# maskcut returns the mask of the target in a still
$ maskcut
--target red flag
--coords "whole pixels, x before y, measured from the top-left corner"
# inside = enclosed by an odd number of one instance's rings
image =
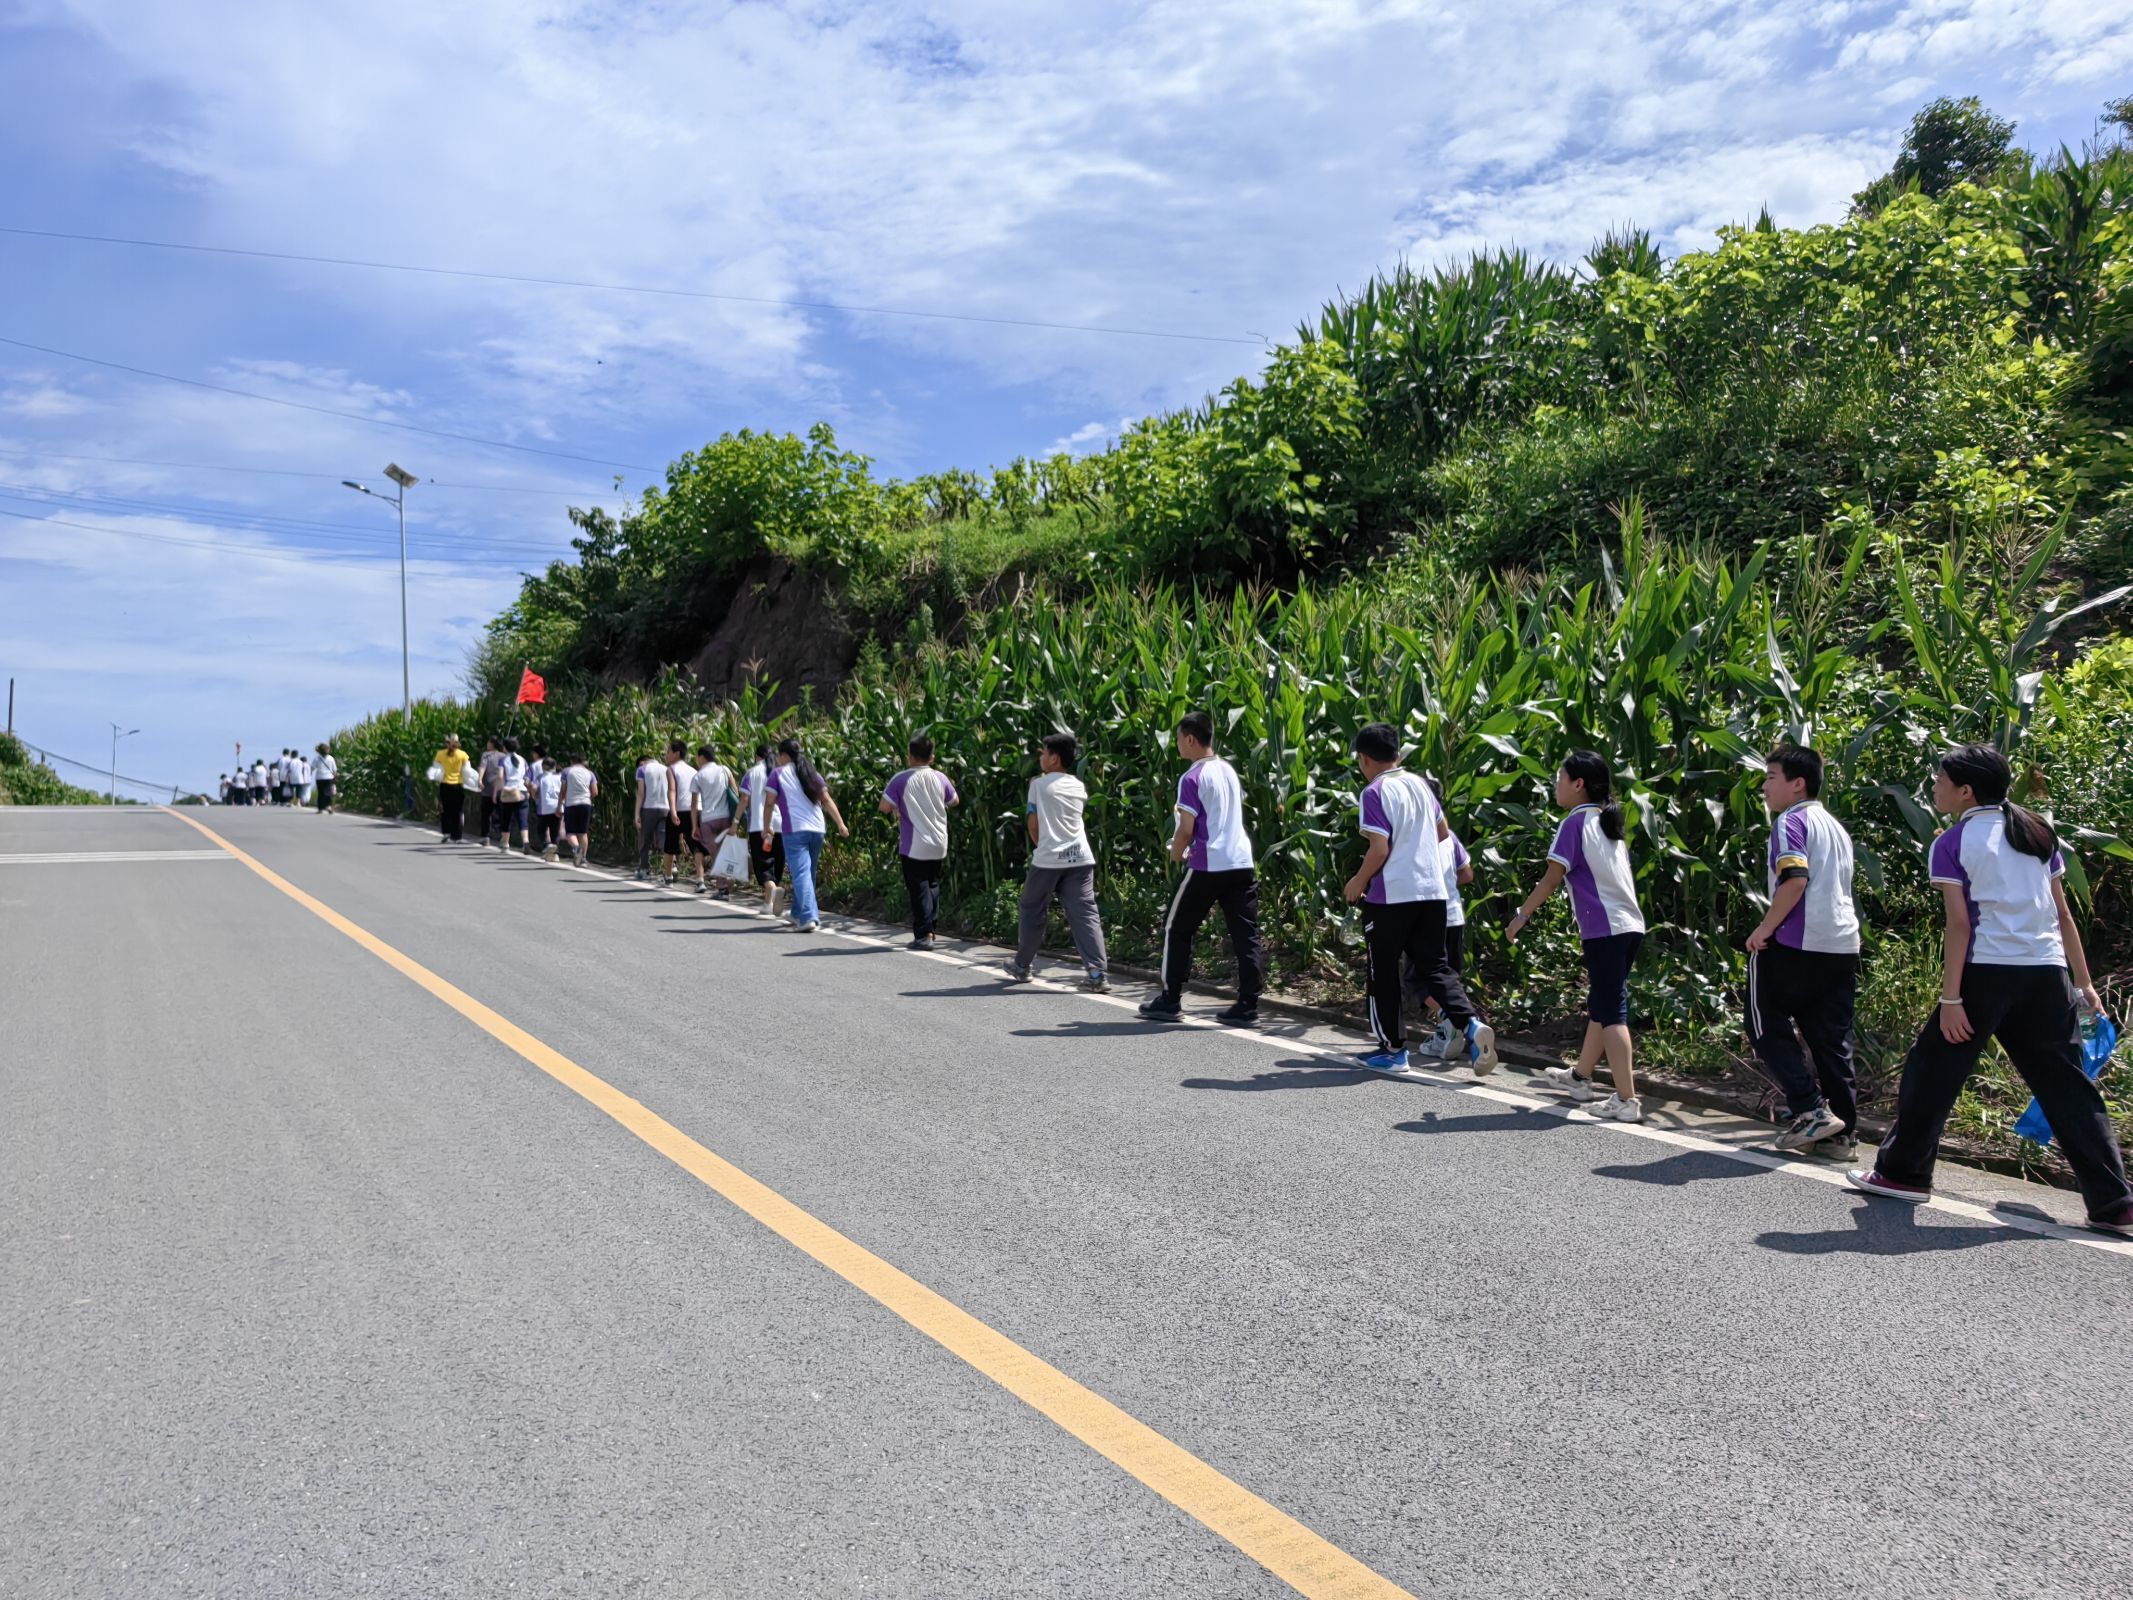
[[[545,681],[528,667],[522,671],[522,679],[517,696],[517,704],[545,704]]]

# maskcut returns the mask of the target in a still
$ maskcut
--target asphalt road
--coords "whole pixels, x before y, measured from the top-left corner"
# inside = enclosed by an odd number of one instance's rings
[[[1534,1111],[1502,1076],[1487,1091],[1370,1078],[1321,1053],[1331,1037],[1147,1029],[1117,1005],[854,938],[796,936],[732,909],[472,850],[364,818],[221,809],[197,814],[275,874],[1415,1596],[2123,1596],[2133,1591],[2124,1486],[2133,1479],[2133,1255],[1949,1210],[1903,1211],[1702,1144]],[[791,1244],[410,977],[172,816],[0,811],[0,1594],[11,1596],[1263,1596],[1295,1592],[1236,1546]]]

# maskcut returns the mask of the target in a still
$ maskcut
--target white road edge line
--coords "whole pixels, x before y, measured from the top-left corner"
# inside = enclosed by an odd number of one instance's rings
[[[1508,1106],[1539,1112],[1686,1150],[1718,1155],[1755,1167],[1817,1182],[1854,1194],[1840,1171],[1675,1130],[1596,1118],[1563,1103],[1440,1073],[1411,1069],[1403,1075],[1373,1074],[1394,1081],[1416,1082]],[[2116,1240],[2052,1221],[2006,1214],[1968,1200],[1936,1195],[1919,1207],[2054,1239],[2133,1260],[2133,1242]],[[1166,1029],[1199,1028],[1352,1065],[1356,1071],[1368,1071],[1342,1050],[1304,1040],[1189,1016],[1174,1022],[1150,1025]],[[759,921],[768,929],[776,922],[704,896],[606,868],[523,856],[522,860],[631,885],[650,892],[723,909],[728,915]],[[1118,995],[1090,993],[1073,984],[1034,977],[1018,987],[1048,990],[1119,1009],[1136,1010],[1134,1002]],[[819,934],[891,949],[903,948],[896,941],[824,922]],[[938,950],[906,953],[973,970],[986,970],[990,963]],[[1863,1204],[1899,1204],[1856,1195]]]

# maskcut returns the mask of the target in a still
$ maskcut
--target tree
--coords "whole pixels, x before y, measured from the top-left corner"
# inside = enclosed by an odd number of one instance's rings
[[[1956,99],[1942,97],[1926,104],[1914,117],[1891,170],[1854,195],[1854,213],[1872,216],[1913,186],[1928,196],[1937,196],[1964,182],[1987,184],[1998,174],[2010,154],[2014,124],[1989,113],[1974,95]]]
[[[2107,103],[2101,112],[2099,133],[2115,147],[2133,146],[2133,94]]]

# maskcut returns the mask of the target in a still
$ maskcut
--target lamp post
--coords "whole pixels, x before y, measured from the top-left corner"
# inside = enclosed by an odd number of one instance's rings
[[[400,603],[403,652],[403,711],[404,731],[407,737],[412,737],[411,676],[409,657],[409,640],[404,496],[406,490],[419,480],[396,463],[388,463],[383,472],[396,484],[396,496],[391,498],[397,513],[399,536]],[[404,753],[403,770],[403,814],[413,814],[412,760]],[[352,480],[343,480],[343,486],[382,500],[386,497]]]
[[[118,723],[112,722],[110,726],[112,731],[109,804],[115,806],[116,802],[116,751],[118,742],[124,737],[132,736],[142,730],[136,729],[121,731]]]

